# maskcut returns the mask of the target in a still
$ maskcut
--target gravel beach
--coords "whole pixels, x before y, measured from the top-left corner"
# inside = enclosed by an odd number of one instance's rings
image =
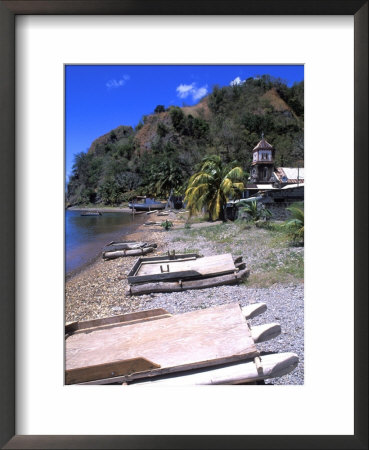
[[[67,322],[97,318],[137,311],[164,307],[170,313],[177,314],[232,302],[238,302],[243,306],[258,302],[266,303],[268,311],[251,320],[251,325],[279,322],[283,331],[277,338],[256,345],[261,352],[295,352],[299,358],[299,363],[296,369],[291,373],[276,379],[266,380],[265,384],[284,385],[302,385],[304,381],[304,295],[303,272],[303,247],[291,247],[270,231],[239,223],[193,223],[189,229],[184,227],[185,215],[171,213],[167,218],[174,223],[173,229],[167,232],[159,226],[150,226],[140,225],[136,231],[123,239],[151,242],[156,242],[158,246],[153,255],[165,254],[169,249],[178,252],[194,252],[204,255],[230,253],[234,256],[242,256],[251,272],[249,279],[238,285],[226,286],[172,293],[160,293],[138,296],[127,296],[127,275],[138,257],[129,257],[103,261],[101,258],[66,280],[65,291],[65,313]],[[150,220],[161,221],[162,217],[147,216]]]

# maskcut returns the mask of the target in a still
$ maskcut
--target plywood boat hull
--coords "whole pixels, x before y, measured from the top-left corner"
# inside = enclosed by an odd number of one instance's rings
[[[234,273],[238,271],[235,265],[231,254],[216,255],[204,257],[194,254],[181,254],[179,255],[172,255],[153,258],[140,258],[135,264],[128,275],[128,280],[130,284],[135,284],[147,282],[152,282],[172,280],[184,280],[216,276]]]
[[[118,376],[124,375],[127,380],[170,373],[252,358],[259,354],[240,306],[236,303],[232,303],[164,318],[136,323],[119,323],[107,328],[87,328],[70,334],[66,340],[66,384],[87,381],[91,381],[115,375],[116,370],[119,370]]]
[[[153,292],[174,292],[189,289],[197,289],[211,287],[226,284],[235,284],[246,278],[249,274],[249,270],[246,267],[245,263],[235,263],[231,254],[217,255],[202,257],[196,254],[183,254],[179,255],[169,254],[166,256],[147,258],[139,258],[134,265],[128,275],[129,288],[126,294],[133,295],[147,294]]]
[[[292,371],[297,365],[299,360],[297,355],[293,353],[270,354],[264,355],[258,352],[255,344],[264,340],[273,339],[280,331],[280,324],[267,324],[251,327],[247,320],[265,312],[267,308],[265,303],[251,304],[241,308],[237,303],[233,303],[173,316],[163,309],[143,311],[81,322],[66,323],[66,384],[119,384],[140,385],[144,384],[181,385],[244,384],[279,377]],[[132,333],[137,335],[139,340],[132,339]]]

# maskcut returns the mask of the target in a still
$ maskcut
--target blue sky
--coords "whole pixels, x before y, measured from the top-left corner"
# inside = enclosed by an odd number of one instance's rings
[[[210,93],[214,85],[227,86],[232,82],[238,83],[250,77],[266,74],[284,79],[289,86],[304,79],[304,70],[303,65],[149,65],[66,65],[65,71],[66,177],[70,176],[75,154],[87,150],[94,139],[121,125],[136,126],[143,115],[152,113],[158,103],[167,107],[171,105],[194,105],[204,96]]]

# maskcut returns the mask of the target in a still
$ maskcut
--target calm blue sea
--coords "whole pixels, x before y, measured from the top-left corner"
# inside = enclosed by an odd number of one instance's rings
[[[134,217],[128,213],[114,212],[105,212],[100,216],[81,216],[81,211],[65,210],[65,243],[66,249],[65,253],[66,269],[67,274],[79,268],[99,256],[103,247],[108,243],[114,240],[116,241],[133,231],[138,225],[146,220],[146,215],[137,215]]]

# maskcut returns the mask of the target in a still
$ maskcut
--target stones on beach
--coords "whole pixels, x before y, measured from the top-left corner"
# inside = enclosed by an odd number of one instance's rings
[[[275,322],[277,316],[283,332],[275,339],[266,343],[259,343],[262,352],[295,352],[299,357],[299,365],[294,371],[277,379],[272,380],[265,384],[294,385],[304,384],[304,286],[302,282],[277,282],[266,287],[249,285],[249,282],[235,285],[224,285],[198,290],[189,290],[167,293],[156,293],[127,296],[125,292],[128,286],[127,275],[132,266],[134,259],[130,257],[104,261],[100,259],[66,282],[65,312],[67,321],[79,321],[156,308],[163,308],[174,314],[207,308],[212,306],[239,301],[242,307],[259,302],[266,303],[268,308],[262,319],[258,317],[251,319],[253,327],[268,322]],[[253,273],[258,270],[257,265],[265,262],[265,255],[252,240],[253,230],[247,230],[241,243],[241,235],[230,242],[228,238],[230,230],[234,228],[235,224],[227,224],[225,229],[221,228],[216,241],[209,239],[205,234],[199,234],[194,238],[188,235],[194,231],[177,228],[170,233],[163,233],[162,230],[141,226],[136,232],[125,238],[135,242],[157,242],[157,251],[165,255],[167,248],[176,248],[178,253],[194,251],[205,256],[231,250],[233,255],[241,256]],[[280,259],[286,255],[303,254],[303,248],[281,248],[277,254],[275,248],[271,248],[267,250]],[[256,229],[254,233],[263,234],[265,230]],[[107,278],[112,280],[107,284]]]

